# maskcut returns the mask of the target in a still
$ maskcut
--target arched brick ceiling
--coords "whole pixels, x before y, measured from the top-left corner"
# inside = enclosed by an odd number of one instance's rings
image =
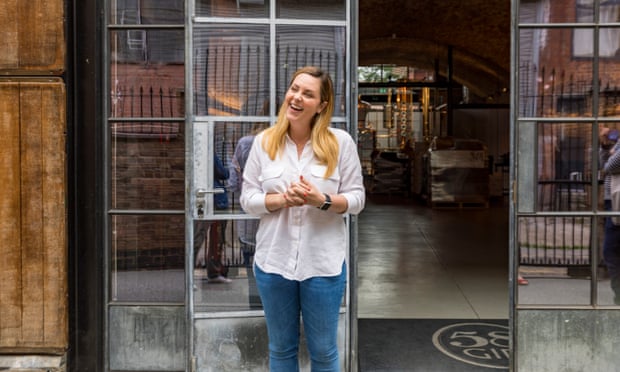
[[[455,81],[468,87],[472,93],[480,97],[497,96],[498,92],[509,87],[510,57],[510,0],[439,0],[431,1],[409,0],[359,0],[359,65],[386,64],[406,65],[434,71],[437,62],[440,75],[446,76],[448,65],[448,48],[452,47],[453,70],[452,75]]]

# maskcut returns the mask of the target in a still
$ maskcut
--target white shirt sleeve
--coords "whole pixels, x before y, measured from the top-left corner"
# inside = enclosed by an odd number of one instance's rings
[[[342,130],[335,130],[336,133],[339,138],[340,147],[339,154],[339,166],[341,182],[338,193],[346,198],[348,203],[348,207],[346,213],[353,214],[359,214],[363,209],[365,205],[365,190],[363,184],[363,177],[361,167],[361,163],[358,156],[357,147],[351,136],[346,132]]]

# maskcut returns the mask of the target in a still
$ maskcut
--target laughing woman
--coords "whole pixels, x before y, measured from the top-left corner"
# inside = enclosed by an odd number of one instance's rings
[[[240,201],[242,207],[247,213],[261,217],[257,234],[254,270],[268,328],[270,371],[297,371],[301,314],[313,371],[339,371],[340,367],[337,340],[338,318],[346,282],[346,257],[347,235],[343,213],[358,214],[364,208],[365,196],[361,167],[355,143],[347,132],[330,127],[334,104],[333,84],[328,74],[317,67],[304,67],[294,73],[275,124],[257,136],[250,152],[243,174],[243,186]]]

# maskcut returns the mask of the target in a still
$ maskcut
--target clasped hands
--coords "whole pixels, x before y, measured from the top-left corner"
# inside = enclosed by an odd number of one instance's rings
[[[311,183],[301,176],[300,175],[299,182],[293,182],[287,187],[286,191],[281,194],[284,201],[283,207],[296,207],[306,205],[306,204],[317,207],[323,204],[325,196]]]

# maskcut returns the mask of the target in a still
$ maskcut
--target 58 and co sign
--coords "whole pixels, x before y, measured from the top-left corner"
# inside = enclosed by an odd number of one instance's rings
[[[458,323],[443,327],[435,332],[433,336],[433,344],[443,353],[453,358],[469,364],[491,368],[500,369],[508,369],[509,363],[509,336],[508,327],[502,325],[491,323]]]

